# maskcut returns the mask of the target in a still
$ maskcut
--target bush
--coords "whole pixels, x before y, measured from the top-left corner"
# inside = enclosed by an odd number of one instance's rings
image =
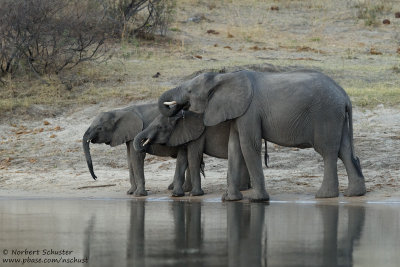
[[[105,10],[93,1],[37,0],[3,0],[0,9],[0,32],[1,44],[0,65],[2,73],[15,73],[19,71],[31,71],[37,74],[52,73],[57,73],[66,68],[71,68],[84,61],[96,59],[105,52],[105,41],[113,30],[112,24],[107,21]]]
[[[39,76],[46,73],[53,73],[57,74],[63,70],[72,68],[82,62],[98,59],[104,55],[107,51],[106,41],[112,38],[123,38],[128,35],[152,34],[158,31],[161,34],[165,34],[171,15],[174,1],[168,0],[24,0],[0,0],[0,70],[2,75],[31,72]]]
[[[162,35],[166,34],[168,26],[172,19],[175,6],[175,0],[113,0],[103,0],[103,6],[105,6],[108,11],[109,15],[115,22],[118,26],[118,37],[123,38],[133,36],[137,36],[146,37],[151,36],[156,33]]]

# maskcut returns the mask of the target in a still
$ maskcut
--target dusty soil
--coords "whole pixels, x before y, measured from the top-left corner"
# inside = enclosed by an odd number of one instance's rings
[[[240,65],[269,63],[278,66],[300,66],[322,70],[339,82],[352,97],[354,104],[354,136],[356,153],[360,158],[367,185],[368,194],[360,199],[400,198],[400,153],[399,58],[400,19],[395,19],[394,14],[400,7],[397,2],[384,1],[385,9],[375,18],[379,26],[365,27],[364,20],[357,18],[358,6],[363,1],[298,1],[225,1],[215,4],[211,1],[184,0],[178,6],[177,19],[169,36],[173,40],[169,46],[139,47],[140,53],[148,53],[138,58],[118,58],[114,74],[110,71],[103,84],[92,83],[90,105],[61,110],[56,107],[38,105],[27,108],[29,117],[10,113],[0,119],[0,195],[124,197],[129,185],[125,145],[113,148],[104,145],[92,145],[91,149],[95,171],[99,179],[94,182],[88,171],[81,146],[81,138],[94,117],[99,112],[121,107],[127,103],[126,99],[154,99],[160,90],[170,88],[192,73],[202,69],[218,69]],[[269,168],[264,168],[267,189],[273,198],[288,193],[292,196],[312,197],[321,184],[323,172],[322,158],[312,149],[300,150],[268,144],[270,159]],[[146,186],[149,191],[149,198],[170,195],[166,188],[172,179],[175,164],[173,159],[148,156],[145,163]],[[206,196],[219,197],[226,187],[227,161],[206,157],[206,176],[202,183]],[[339,163],[340,192],[347,187],[347,178],[343,165]],[[100,100],[114,96],[105,93],[113,90],[121,92],[125,99]],[[383,18],[391,18],[391,25],[380,24]],[[71,90],[78,95],[86,89],[78,87]],[[111,75],[117,77],[118,82],[114,87]],[[159,71],[162,75],[156,79],[151,76]],[[270,8],[279,5],[279,12]],[[107,187],[85,188],[103,185]],[[143,86],[146,90],[138,91]]]
[[[93,118],[98,112],[115,108],[99,104],[88,108],[82,108],[72,113],[36,121],[14,121],[0,126],[1,154],[9,156],[2,158],[0,165],[0,193],[10,195],[45,196],[49,195],[107,197],[124,197],[129,185],[125,145],[114,148],[104,145],[91,145],[91,149],[95,171],[98,177],[97,181],[93,181],[88,171],[81,146],[81,137]],[[354,115],[355,149],[363,167],[368,193],[363,199],[371,199],[393,197],[400,197],[400,161],[400,110],[385,108],[381,106],[373,110],[355,110]],[[302,150],[282,147],[269,143],[267,148],[270,155],[269,168],[264,167],[265,179],[268,191],[273,197],[288,193],[310,197],[317,191],[322,181],[323,169],[322,158],[312,149]],[[174,159],[153,157],[148,155],[145,163],[146,186],[149,191],[149,197],[168,196],[167,186],[172,179],[175,165]],[[219,197],[226,187],[227,160],[205,157],[205,177],[202,182],[206,196]],[[340,192],[347,187],[347,176],[343,165],[339,162]],[[103,185],[107,187],[89,188]]]

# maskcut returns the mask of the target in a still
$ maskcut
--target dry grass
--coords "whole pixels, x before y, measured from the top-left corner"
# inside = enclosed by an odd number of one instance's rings
[[[391,84],[380,84],[373,87],[347,87],[346,90],[351,97],[353,101],[354,105],[364,108],[370,108],[382,104],[386,106],[398,106],[400,102],[400,88]]]
[[[393,66],[399,66],[400,59],[397,53],[400,39],[400,19],[394,19],[394,12],[400,11],[400,3],[393,1],[356,0],[352,1],[295,1],[283,0],[279,1],[233,0],[216,1],[182,0],[177,2],[176,20],[167,38],[158,38],[154,41],[125,40],[123,44],[117,44],[113,58],[105,63],[88,63],[71,73],[67,73],[62,77],[44,77],[46,84],[31,77],[20,79],[3,78],[7,84],[0,88],[0,112],[27,110],[33,104],[66,107],[103,102],[112,100],[122,104],[139,100],[156,98],[165,90],[178,84],[182,78],[203,69],[219,69],[232,66],[267,63],[282,66],[296,66],[319,69],[331,76],[343,86],[351,96],[355,106],[372,107],[381,104],[395,106],[400,104],[399,74]],[[371,7],[378,4],[383,5],[376,14],[377,22],[388,17],[391,21],[390,25],[379,24],[372,28],[366,25],[357,15],[361,6]],[[188,20],[198,14],[202,20],[197,23]],[[371,50],[380,52],[375,55],[371,54]],[[152,78],[157,73],[161,74],[156,78]],[[273,5],[280,10],[272,10]]]

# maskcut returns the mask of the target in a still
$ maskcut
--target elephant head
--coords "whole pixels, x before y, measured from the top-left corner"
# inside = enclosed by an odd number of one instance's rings
[[[138,151],[144,151],[149,144],[163,144],[169,146],[179,146],[199,138],[204,131],[205,127],[203,123],[202,116],[201,114],[197,114],[189,111],[187,112],[182,111],[171,117],[167,117],[160,115],[154,119],[150,125],[136,136],[134,140],[134,148]]]
[[[217,73],[208,73],[202,74],[190,80],[183,83],[179,86],[163,93],[160,97],[158,103],[160,112],[166,116],[173,116],[183,109],[187,109],[196,113],[204,113],[204,122],[205,126],[213,126],[219,123],[227,120],[236,118],[244,114],[248,108],[253,98],[253,93],[252,82],[250,76],[246,75],[245,71],[237,71],[239,72],[225,73],[221,74]]]
[[[104,143],[113,147],[134,139],[135,135],[143,129],[143,122],[136,112],[122,108],[121,110],[116,110],[100,113],[94,120],[90,126],[86,131],[82,139],[83,147],[88,167],[93,179],[97,178],[93,170],[93,166],[89,147],[89,143],[97,143],[99,144]]]

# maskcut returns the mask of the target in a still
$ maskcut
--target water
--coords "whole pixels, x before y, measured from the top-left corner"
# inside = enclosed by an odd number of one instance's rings
[[[127,200],[51,199],[0,199],[0,266],[20,266],[24,259],[26,266],[247,266],[399,266],[400,258],[400,205],[379,203],[359,205],[345,204],[333,205],[324,205],[316,203],[285,203],[273,202],[269,204],[245,203],[146,201]],[[20,263],[5,263],[5,260],[20,260]]]

